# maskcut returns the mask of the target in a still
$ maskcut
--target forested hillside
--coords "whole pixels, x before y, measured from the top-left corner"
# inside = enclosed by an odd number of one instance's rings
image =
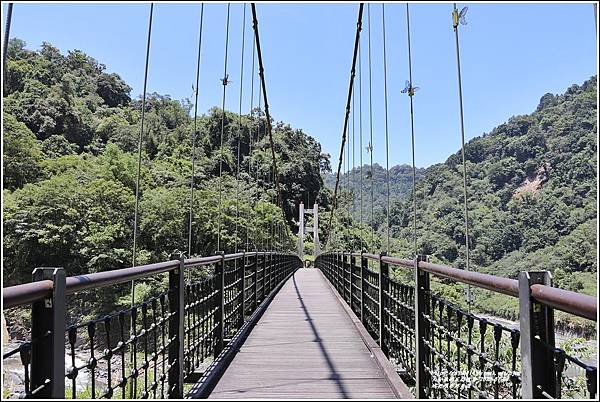
[[[33,266],[63,266],[69,275],[120,268],[131,265],[138,139],[140,130],[141,102],[121,78],[78,49],[64,54],[47,42],[37,51],[27,50],[24,42],[14,38],[9,45],[3,116],[4,286],[29,281]],[[561,95],[545,94],[533,114],[513,117],[490,132],[469,141],[465,149],[467,159],[472,269],[514,278],[520,270],[552,270],[556,286],[596,294],[596,195],[597,175],[596,76],[581,85],[574,85]],[[226,112],[224,150],[220,152],[222,110],[214,108],[198,117],[193,235],[193,253],[205,255],[216,252],[219,161],[223,161],[223,249],[265,247],[271,223],[282,222],[282,214],[275,202],[270,176],[271,154],[265,132],[265,117],[259,109],[241,116]],[[147,97],[140,198],[139,263],[165,260],[174,250],[186,250],[191,173],[192,105],[189,100],[175,100],[164,94],[151,93]],[[281,122],[274,124],[274,138],[283,192],[285,223],[294,234],[297,203],[318,201],[322,209],[321,240],[330,240],[330,248],[364,248],[375,252],[385,244],[386,191],[385,168],[373,165],[374,216],[371,220],[369,167],[363,168],[363,228],[358,226],[360,171],[357,167],[348,176],[343,177],[340,211],[352,210],[352,218],[339,211],[334,220],[334,236],[327,233],[331,191],[323,186],[323,178],[332,187],[335,179],[330,173],[329,158],[315,139]],[[429,255],[432,260],[463,268],[465,261],[461,155],[459,150],[443,163],[417,170],[418,252]],[[412,167],[404,165],[391,168],[391,255],[412,256]],[[507,307],[488,295],[479,295],[478,304],[487,311],[510,316]],[[238,136],[240,141],[241,171],[239,181],[235,180]],[[239,198],[239,220],[234,216]],[[240,231],[234,239],[236,220]],[[286,247],[295,248],[293,237]]]
[[[387,192],[386,169],[374,162],[372,169],[373,197],[374,201],[373,216],[371,220],[371,167],[365,164],[362,168],[363,179],[362,184],[363,191],[362,195],[363,199],[363,221],[368,225],[379,226],[380,223],[385,221],[385,214],[387,202]],[[390,202],[396,203],[405,200],[411,196],[412,186],[412,166],[408,165],[398,165],[390,168]],[[360,191],[361,184],[360,179],[361,171],[360,167],[355,167],[348,173],[341,173],[340,185],[345,193],[349,189],[355,196],[355,201],[351,207],[352,217],[356,220],[360,220]],[[325,174],[325,185],[332,190],[334,189],[336,177],[336,173],[334,172],[329,174]],[[425,170],[422,168],[416,168],[416,177],[417,181],[421,179]]]
[[[555,285],[572,290],[596,294],[597,194],[596,152],[597,80],[593,77],[580,86],[574,84],[561,95],[545,94],[536,110],[528,115],[515,116],[491,131],[468,142],[465,148],[468,176],[471,258],[471,269],[513,278],[522,270],[549,270],[553,272]],[[417,185],[418,252],[429,255],[432,260],[463,268],[465,264],[462,158],[460,150],[441,163],[421,171]],[[412,256],[412,201],[410,197],[410,179],[405,176],[403,191],[391,207],[392,255]],[[380,181],[385,179],[385,170],[376,166],[376,208],[381,205],[381,214],[385,213],[385,186],[382,195]],[[376,247],[384,244],[385,219],[377,219]],[[481,298],[482,306],[496,312],[503,307],[492,298]],[[357,230],[353,230],[349,236],[342,230],[341,242],[357,244]],[[366,175],[363,194],[371,192]],[[359,194],[354,191],[354,204]],[[365,204],[370,209],[370,199]]]
[[[78,50],[62,54],[50,44],[44,43],[38,51],[27,50],[23,41],[15,39],[10,41],[3,113],[4,242],[4,286],[30,281],[32,268],[39,266],[63,266],[70,275],[120,268],[131,265],[138,139],[140,130],[141,100],[132,98],[131,89],[117,74],[106,73],[104,65]],[[239,184],[238,246],[245,249],[247,229],[251,249],[265,247],[271,223],[283,220],[275,201],[270,178],[271,153],[265,133],[265,117],[259,110],[241,116],[227,111],[225,122],[225,145],[222,153],[219,149],[222,111],[216,107],[199,117],[196,154],[193,236],[193,254],[207,255],[216,252],[219,160],[224,163],[222,250],[232,251],[235,245],[236,201],[238,189],[235,179],[238,133],[240,137],[241,170]],[[147,96],[141,184],[138,264],[163,260],[176,250],[187,250],[193,126],[190,102],[174,100],[167,95],[152,93]],[[290,233],[296,232],[292,219],[296,214],[296,204],[307,196],[327,207],[329,198],[321,198],[321,168],[327,169],[329,163],[318,142],[301,131],[280,122],[274,124],[274,138],[283,189],[284,208]],[[292,240],[287,246],[296,247]]]

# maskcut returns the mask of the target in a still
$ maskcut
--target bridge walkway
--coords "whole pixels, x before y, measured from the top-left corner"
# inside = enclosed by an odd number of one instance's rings
[[[304,268],[299,270],[284,284],[250,334],[211,394],[210,398],[226,399],[237,398],[313,398],[317,399],[348,398],[396,398],[392,384],[365,343],[356,324],[349,315],[319,269]]]

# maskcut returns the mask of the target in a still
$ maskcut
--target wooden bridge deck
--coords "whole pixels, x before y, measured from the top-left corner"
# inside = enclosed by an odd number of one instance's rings
[[[319,269],[300,269],[284,285],[250,334],[211,394],[210,398],[226,399],[237,398],[362,398],[396,398],[391,384],[363,341],[359,331],[325,279]]]

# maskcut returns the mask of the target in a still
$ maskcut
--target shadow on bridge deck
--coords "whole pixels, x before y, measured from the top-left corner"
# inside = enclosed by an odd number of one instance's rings
[[[291,279],[283,286],[244,343],[210,396],[217,399],[248,398],[396,398],[391,384],[363,341],[357,328],[319,270],[303,268],[297,271]]]

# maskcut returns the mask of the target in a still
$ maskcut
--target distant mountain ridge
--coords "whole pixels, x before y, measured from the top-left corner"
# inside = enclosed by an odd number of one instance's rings
[[[465,147],[469,209],[470,244],[472,269],[515,278],[519,271],[538,270],[553,270],[556,285],[595,295],[596,252],[597,180],[597,79],[595,75],[581,85],[572,85],[562,95],[544,94],[534,112],[527,115],[514,116],[489,132],[468,141]],[[417,171],[417,220],[418,252],[429,255],[433,260],[464,268],[465,245],[463,199],[462,155],[460,149],[443,162]],[[392,202],[390,221],[393,240],[390,255],[413,256],[412,243],[412,168],[401,164],[390,169]],[[385,168],[374,165],[375,229],[379,232],[381,245],[385,228]],[[370,181],[363,176],[363,204],[370,218]],[[334,186],[335,176],[329,174],[325,179],[326,186]],[[356,198],[359,184],[351,182]]]
[[[405,164],[400,165],[396,165],[390,168],[390,200],[396,202],[411,196],[412,188],[413,173],[412,166]],[[387,200],[386,169],[377,163],[373,163],[373,183],[374,209],[375,223],[385,213],[386,203]],[[361,166],[353,168],[349,173],[342,173],[340,179],[340,189],[347,193],[348,183],[352,193],[354,194],[355,200],[352,210],[352,216],[358,220],[360,214],[360,210]],[[370,166],[366,164],[362,166],[363,212],[363,216],[366,222],[370,220],[371,191]],[[324,174],[324,183],[327,188],[334,189],[336,177],[336,172]],[[416,178],[417,182],[422,178],[426,168],[416,168]]]

